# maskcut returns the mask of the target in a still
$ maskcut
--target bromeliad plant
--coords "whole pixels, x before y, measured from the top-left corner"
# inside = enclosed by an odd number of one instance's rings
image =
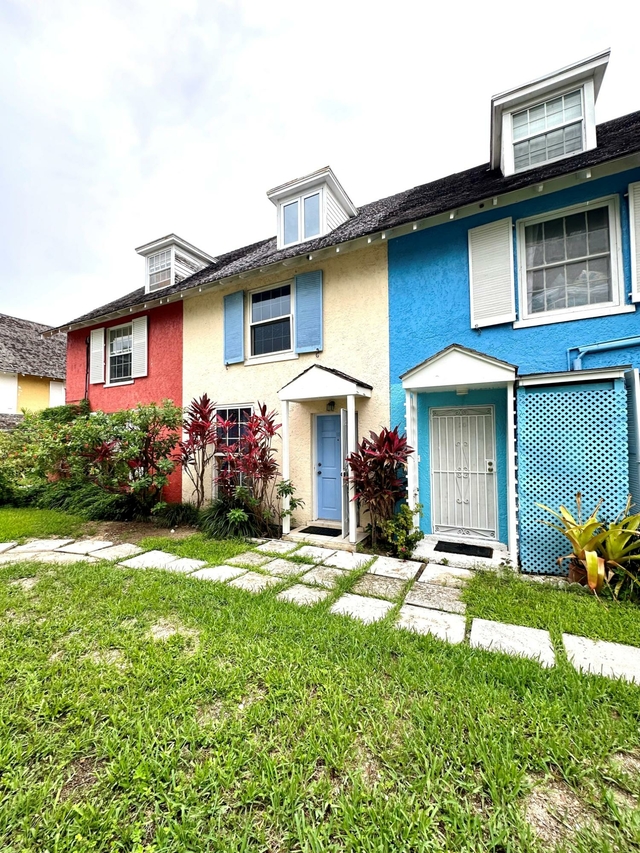
[[[371,519],[371,537],[374,548],[381,533],[384,537],[384,524],[393,517],[397,503],[407,496],[405,471],[406,473],[407,460],[413,450],[408,444],[405,436],[399,434],[398,427],[391,430],[384,428],[377,434],[372,431],[369,439],[363,438],[356,451],[349,456],[347,460],[351,470],[351,480],[355,487],[355,499],[361,499],[368,508]]]
[[[558,520],[559,524],[547,521],[542,522],[564,535],[572,545],[572,553],[558,558],[558,565],[569,559],[569,579],[585,584],[596,594],[600,593],[606,584],[611,590],[614,598],[618,599],[623,591],[628,592],[629,597],[635,597],[640,590],[640,578],[637,565],[640,560],[640,513],[630,514],[631,496],[621,514],[612,522],[601,521],[598,516],[602,501],[601,499],[586,520],[582,521],[582,493],[576,493],[577,519],[562,505],[558,513],[543,504],[536,504],[549,512]]]

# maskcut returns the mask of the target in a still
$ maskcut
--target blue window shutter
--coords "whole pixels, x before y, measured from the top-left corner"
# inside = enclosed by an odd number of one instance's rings
[[[224,297],[224,364],[232,364],[244,361],[244,291],[238,291]]]
[[[323,317],[322,305],[323,301],[322,270],[317,270],[296,276],[295,283],[295,313],[296,335],[296,353],[314,352],[323,349]]]

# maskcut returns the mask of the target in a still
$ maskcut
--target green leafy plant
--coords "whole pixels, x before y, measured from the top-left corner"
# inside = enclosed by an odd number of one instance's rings
[[[193,504],[187,503],[168,503],[161,501],[154,506],[151,512],[152,520],[160,526],[172,529],[180,527],[198,527],[200,519],[200,512]]]
[[[370,439],[364,438],[355,451],[346,459],[351,469],[351,481],[356,489],[354,499],[361,499],[368,509],[371,519],[371,539],[374,547],[386,521],[392,518],[397,504],[406,497],[406,479],[405,475],[408,456],[414,451],[408,444],[405,436],[399,434],[397,426],[392,430],[384,428],[377,434],[370,431]]]
[[[415,510],[411,510],[407,504],[403,504],[393,517],[382,524],[382,530],[394,556],[404,559],[410,558],[416,545],[424,536],[423,532],[414,525],[414,514],[422,515],[422,505],[417,503]]]
[[[200,529],[207,536],[214,539],[239,538],[249,538],[259,536],[262,529],[256,515],[248,508],[247,497],[241,492],[239,496],[235,493],[229,494],[223,494],[202,510],[200,514]]]
[[[577,517],[562,505],[557,512],[542,504],[536,504],[550,513],[558,520],[558,524],[547,521],[542,522],[556,530],[568,539],[572,547],[572,553],[557,558],[558,565],[569,559],[569,580],[587,585],[595,593],[599,595],[606,583],[616,598],[627,588],[631,598],[640,590],[640,579],[636,562],[640,560],[640,514],[630,514],[631,496],[627,501],[625,508],[613,522],[601,521],[598,517],[602,501],[598,503],[586,520],[582,521],[582,494],[576,493]]]

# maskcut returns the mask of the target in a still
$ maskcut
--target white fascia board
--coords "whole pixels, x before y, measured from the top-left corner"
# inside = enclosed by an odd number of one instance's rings
[[[614,368],[607,368],[576,371],[568,371],[555,373],[533,374],[526,376],[522,376],[517,378],[518,385],[525,387],[555,384],[560,384],[579,383],[589,381],[610,380],[615,379],[624,378],[625,372],[629,370],[631,366],[627,365]]]
[[[515,380],[515,367],[479,353],[473,353],[461,347],[451,347],[402,375],[402,385],[405,391],[422,391],[440,389],[482,387],[499,387]]]
[[[179,248],[207,264],[217,262],[216,258],[209,255],[181,238],[174,234],[171,234],[136,248],[135,251],[139,254],[145,257],[171,247]]]
[[[308,175],[285,183],[267,191],[267,197],[276,206],[286,199],[305,193],[317,187],[327,184],[338,201],[350,217],[357,215],[357,209],[338,180],[331,168],[327,166]]]
[[[494,169],[500,166],[502,143],[502,113],[511,111],[533,100],[543,100],[555,90],[573,85],[582,85],[588,78],[594,81],[594,103],[597,99],[610,56],[610,48],[599,53],[548,74],[522,85],[493,96],[491,100],[491,168]]]

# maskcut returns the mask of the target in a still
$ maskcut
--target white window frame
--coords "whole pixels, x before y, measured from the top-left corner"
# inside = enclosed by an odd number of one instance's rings
[[[171,246],[165,249],[162,249],[149,255],[146,260],[147,273],[146,286],[147,293],[153,293],[170,286],[174,282],[175,254],[175,247]],[[152,273],[151,270],[151,263],[152,259],[165,252],[169,252],[169,278],[167,282],[157,286],[152,286],[150,281]],[[155,272],[163,271],[162,269]]]
[[[249,291],[247,302],[248,320],[246,324],[247,332],[247,340],[245,340],[245,352],[250,354],[244,363],[249,364],[256,364],[281,360],[286,360],[299,357],[295,351],[295,279],[275,283]],[[260,355],[254,355],[252,345],[252,330],[254,326],[258,326],[277,319],[283,319],[288,317],[290,321],[290,336],[291,344],[290,348]],[[285,286],[290,286],[290,313],[279,318],[272,318],[268,321],[252,322],[252,301],[254,295],[276,289]]]
[[[514,324],[514,328],[543,325],[635,311],[635,306],[625,304],[624,275],[622,265],[622,257],[619,198],[616,194],[585,203],[555,210],[550,210],[542,214],[521,219],[516,222],[519,288],[518,292],[519,300],[518,320]],[[528,307],[525,228],[530,225],[557,219],[607,206],[609,215],[610,256],[612,301],[594,304],[589,306],[579,306],[529,314]]]
[[[112,381],[111,378],[110,364],[112,355],[110,351],[110,339],[111,333],[124,328],[130,327],[131,331],[131,372],[133,372],[133,324],[131,320],[129,322],[106,328],[105,353],[106,357],[105,362],[106,373],[104,387],[112,387],[120,385],[126,385],[135,383],[132,375],[127,378],[117,379]]]
[[[211,493],[214,499],[218,497],[218,489],[216,479],[218,475],[220,460],[224,458],[222,453],[216,453],[214,457],[214,463],[211,467]],[[231,404],[227,405],[223,404],[216,404],[215,414],[218,415],[219,411],[232,409],[233,410],[250,409],[252,415],[253,415],[255,407],[253,403],[244,403],[242,404]]]
[[[286,248],[303,243],[309,240],[319,238],[325,233],[326,213],[325,207],[326,203],[325,196],[324,187],[317,187],[307,192],[282,200],[279,204],[279,229],[281,237],[280,248]],[[304,200],[315,195],[319,195],[319,230],[317,234],[308,236],[304,235]],[[284,208],[289,205],[298,201],[298,239],[287,243],[285,242],[284,221]]]
[[[573,83],[556,90],[550,91],[543,96],[539,95],[515,106],[503,113],[502,120],[503,157],[504,163],[503,174],[508,175],[519,174],[557,162],[577,155],[596,146],[595,116],[594,105],[594,87],[592,78],[577,85]],[[582,104],[582,149],[550,159],[516,170],[515,163],[514,147],[516,143],[525,140],[515,140],[513,130],[513,115],[543,104],[578,90],[581,94]],[[552,128],[548,130],[558,129],[566,125],[558,125],[558,128]],[[566,124],[572,124],[577,122],[571,121]]]

